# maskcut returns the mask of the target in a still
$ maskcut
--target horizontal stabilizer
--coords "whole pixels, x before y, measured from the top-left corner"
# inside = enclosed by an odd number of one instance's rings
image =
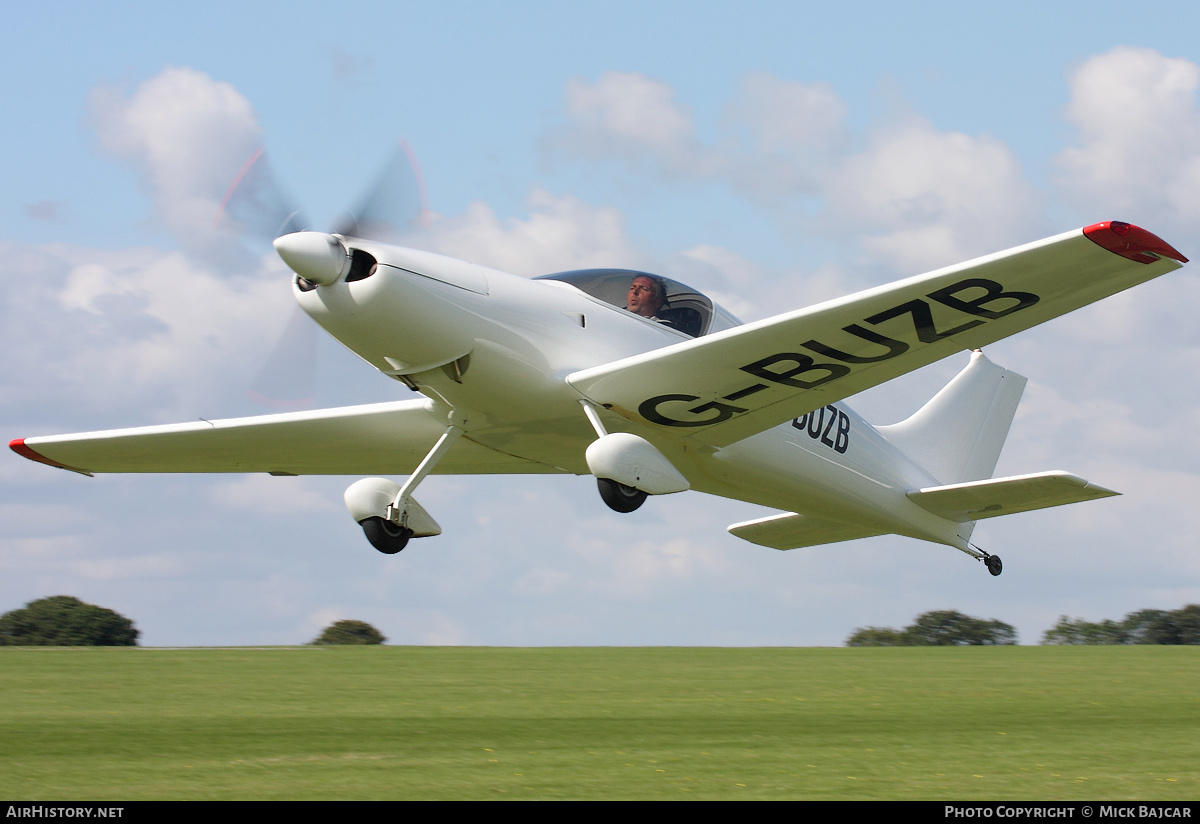
[[[881,530],[793,513],[783,513],[772,516],[729,526],[728,531],[735,536],[749,542],[776,549],[785,550],[839,542],[883,534]]]
[[[1040,473],[955,484],[908,491],[907,496],[922,508],[940,517],[960,523],[1118,495],[1115,491],[1093,484],[1078,476],[1061,471]]]

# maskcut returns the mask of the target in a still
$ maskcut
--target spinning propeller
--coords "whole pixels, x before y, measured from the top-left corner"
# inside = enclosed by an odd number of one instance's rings
[[[355,209],[339,217],[330,233],[396,244],[427,221],[428,211],[424,182],[415,157],[407,143],[401,140],[371,187]],[[224,221],[234,221],[247,236],[269,241],[312,228],[278,184],[261,147],[245,163],[232,182],[213,221],[214,229]],[[310,408],[313,400],[317,346],[317,326],[297,305],[288,324],[251,387],[248,395],[266,406],[283,410]],[[317,274],[312,280],[323,282],[320,272],[337,269],[341,262],[322,234],[314,234],[276,247],[289,265],[299,264]]]

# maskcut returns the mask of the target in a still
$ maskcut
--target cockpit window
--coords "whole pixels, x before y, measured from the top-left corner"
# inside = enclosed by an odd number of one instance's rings
[[[631,285],[640,278],[638,285],[649,282],[665,291],[661,305],[654,311],[653,320],[694,337],[740,325],[739,321],[700,292],[671,279],[634,270],[616,269],[586,269],[551,274],[536,278],[565,282],[593,297],[626,311]]]

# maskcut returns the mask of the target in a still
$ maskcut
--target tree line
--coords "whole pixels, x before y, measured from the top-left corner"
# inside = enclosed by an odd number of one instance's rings
[[[1191,645],[1200,644],[1200,605],[1188,605],[1178,610],[1147,609],[1129,613],[1122,621],[1105,620],[1097,623],[1061,616],[1057,624],[1043,634],[1041,645],[1111,645],[1126,644]],[[847,639],[846,645],[853,647],[878,646],[999,645],[1012,645],[1018,641],[1015,627],[1000,621],[979,619],[951,610],[925,612],[911,625],[902,629],[883,627],[865,627],[856,629]]]
[[[853,647],[876,646],[948,646],[971,645],[1014,645],[1017,641],[1017,633],[1014,627],[998,620],[986,620],[972,617],[953,610],[930,611],[917,617],[913,624],[900,630],[886,627],[868,627],[856,629],[846,641],[846,645]]]
[[[1106,620],[1094,623],[1078,618],[1072,619],[1063,614],[1055,626],[1045,632],[1041,643],[1051,645],[1122,645],[1126,644],[1193,645],[1200,644],[1200,605],[1188,605],[1180,609],[1168,611],[1148,609],[1131,612],[1120,621]]]
[[[110,609],[88,604],[70,596],[55,596],[30,602],[23,608],[0,615],[0,646],[135,646],[139,633],[132,621]],[[1177,610],[1145,609],[1129,613],[1120,622],[1108,619],[1095,623],[1062,615],[1055,626],[1043,634],[1041,645],[1113,645],[1136,644],[1169,645],[1200,645],[1200,605],[1188,605]],[[1013,645],[1018,642],[1015,627],[1001,621],[980,619],[952,610],[927,611],[904,629],[868,626],[856,629],[844,642],[851,647],[912,646]],[[310,644],[321,645],[382,644],[386,639],[378,630],[363,621],[343,620],[328,627]]]

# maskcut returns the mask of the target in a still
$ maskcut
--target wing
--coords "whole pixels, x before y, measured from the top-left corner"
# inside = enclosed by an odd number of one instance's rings
[[[963,350],[983,346],[1178,268],[1187,259],[1156,236],[1131,224],[1105,222],[965,263],[701,338],[571,374],[567,381],[588,399],[641,424],[685,435],[719,448]]]
[[[11,441],[10,448],[27,458],[81,473],[264,472],[283,475],[326,474],[384,475],[410,474],[447,428],[433,413],[433,402],[423,399],[304,412],[67,435],[28,438]],[[493,450],[461,437],[435,468],[438,474],[554,473],[562,470]]]

